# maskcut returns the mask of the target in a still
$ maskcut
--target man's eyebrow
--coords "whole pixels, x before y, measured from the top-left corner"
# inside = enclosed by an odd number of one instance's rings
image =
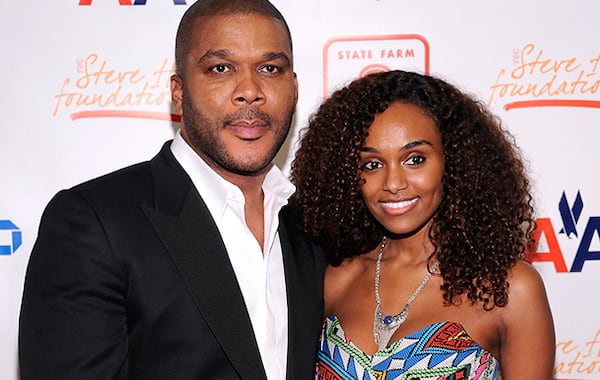
[[[232,54],[230,50],[226,49],[212,50],[212,49],[207,51],[197,60],[198,64],[199,64],[209,59],[214,58],[219,58],[223,59]],[[264,59],[269,61],[276,60],[281,60],[285,61],[287,65],[291,65],[291,60],[287,54],[283,52],[268,52],[263,55]]]
[[[224,58],[231,54],[230,50],[225,49],[222,49],[218,50],[209,50],[204,54],[196,61],[199,63],[201,63],[206,60],[213,58]]]
[[[291,61],[287,54],[283,52],[269,52],[262,55],[268,60],[276,60],[280,59],[286,62],[286,64],[290,65]]]

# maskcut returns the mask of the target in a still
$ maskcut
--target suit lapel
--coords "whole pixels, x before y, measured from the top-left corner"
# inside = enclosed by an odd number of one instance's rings
[[[237,280],[218,230],[207,208],[185,173],[171,154],[167,145],[152,162],[152,167],[156,192],[156,207],[143,206],[145,213],[168,250],[201,314],[241,378],[254,379],[266,378],[251,324]]]

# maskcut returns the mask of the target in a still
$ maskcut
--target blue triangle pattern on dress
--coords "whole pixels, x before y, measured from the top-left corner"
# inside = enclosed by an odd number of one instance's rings
[[[413,351],[416,349],[418,341],[419,340],[414,340],[414,342],[406,347],[401,349],[398,351],[398,355],[403,358],[405,358],[409,357],[413,355]],[[406,337],[405,339],[404,337],[404,343],[408,343],[406,342],[411,338]]]
[[[372,378],[369,372],[368,371],[364,371],[363,375],[362,380],[372,380]]]
[[[454,352],[450,355],[431,355],[429,360],[431,368],[432,367],[434,367],[443,362],[447,360],[457,353]],[[456,360],[451,361],[454,363],[455,361]]]
[[[417,364],[422,362],[425,358],[426,363],[427,362],[431,361],[430,360],[431,355],[424,355],[420,354],[422,355],[416,355],[408,357],[405,362],[404,369],[407,370],[411,368]]]
[[[453,364],[457,365],[456,364],[464,361],[464,359],[471,355],[479,355],[480,353],[479,346],[474,346],[469,349],[465,349],[464,351],[458,352],[457,351],[457,356],[454,360]]]
[[[355,364],[355,360],[351,358],[350,358],[348,363],[347,372],[355,378],[358,378],[358,373],[357,375]]]
[[[390,364],[392,360],[392,356],[390,356],[373,365],[373,369],[379,371],[384,371],[391,366],[390,365]]]
[[[444,322],[439,322],[433,324],[410,335],[406,338],[411,338],[417,340],[415,345],[413,354],[450,354],[456,351],[452,350],[440,347],[435,347],[427,346],[431,338],[439,331],[440,327],[446,323]]]
[[[342,356],[340,352],[340,347],[336,346],[334,347],[333,358],[334,360],[339,363],[345,363],[345,361]]]
[[[327,356],[331,356],[331,351],[330,353],[329,345],[327,341],[324,341],[320,343],[321,348],[321,352],[327,355]]]

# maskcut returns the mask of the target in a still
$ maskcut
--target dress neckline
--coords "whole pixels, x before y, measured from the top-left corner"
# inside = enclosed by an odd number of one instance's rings
[[[483,347],[470,336],[467,331],[461,323],[454,321],[444,321],[434,322],[416,330],[394,341],[386,347],[371,354],[367,353],[357,345],[347,336],[339,319],[336,315],[329,315],[327,318],[331,324],[335,324],[339,331],[338,335],[348,344],[355,349],[355,354],[359,353],[359,354],[368,358],[371,360],[376,357],[384,356],[388,356],[395,353],[398,347],[407,339],[420,339],[420,337],[425,331],[430,329],[435,326],[440,327],[446,324],[453,324],[462,331],[461,335],[456,337],[457,339],[468,340],[482,349],[487,352]]]
[[[385,379],[398,379],[405,375],[411,378],[423,378],[431,379],[454,374],[465,379],[497,379],[499,364],[498,360],[471,338],[460,323],[453,321],[434,322],[400,338],[386,347],[371,354],[365,353],[347,337],[339,319],[334,315],[329,315],[324,322],[318,357],[317,374],[323,379],[331,375],[340,375],[336,378]]]

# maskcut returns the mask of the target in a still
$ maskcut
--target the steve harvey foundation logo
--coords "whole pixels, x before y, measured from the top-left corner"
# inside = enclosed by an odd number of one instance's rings
[[[383,72],[397,69],[401,69],[420,72],[425,74],[429,74],[429,44],[425,38],[416,34],[390,35],[339,37],[330,39],[325,45],[323,51],[323,70],[324,96],[327,97],[337,89],[347,84],[352,80],[376,72]]]
[[[108,52],[91,52],[85,55],[74,58],[74,69],[64,78],[54,96],[53,118],[66,113],[72,120],[102,118],[133,118],[150,119],[179,122],[180,117],[170,111],[170,77],[174,70],[174,61],[166,58],[154,63],[144,62],[140,64],[127,61],[128,56],[112,55]],[[147,0],[79,0],[77,5],[83,7],[111,4],[116,8],[124,6],[138,6],[142,8],[147,5]],[[187,6],[186,0],[156,0],[150,3],[156,4],[160,2],[177,6]]]
[[[500,69],[494,83],[490,86],[491,94],[488,100],[488,105],[501,104],[505,110],[536,107],[567,107],[600,108],[600,52],[592,43],[589,55],[580,55],[549,52],[536,44],[530,43],[512,51],[512,67]]]
[[[101,118],[105,117],[154,119],[172,121],[179,121],[179,116],[168,111],[170,106],[170,77],[174,70],[174,62],[166,57],[162,62],[150,67],[133,64],[126,67],[119,59],[113,62],[97,53],[91,53],[86,56],[75,60],[75,72],[63,79],[60,87],[54,97],[55,101],[52,116],[56,117],[62,113],[67,113],[72,120],[91,118]]]

